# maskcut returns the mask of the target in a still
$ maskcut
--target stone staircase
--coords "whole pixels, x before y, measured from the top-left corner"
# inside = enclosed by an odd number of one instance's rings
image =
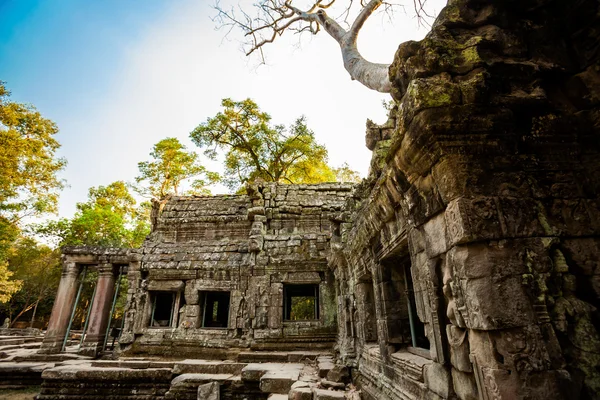
[[[144,359],[126,358],[117,360],[65,359],[52,362],[0,362],[0,377],[15,376],[15,386],[19,386],[17,378],[25,385],[42,385],[37,400],[64,400],[71,399],[94,400],[197,400],[281,400],[285,399],[302,400],[331,400],[348,398],[349,373],[334,364],[331,354],[318,351],[270,352],[259,352],[251,351],[239,354],[238,360],[204,360],[192,359],[176,361],[165,361],[157,359]]]

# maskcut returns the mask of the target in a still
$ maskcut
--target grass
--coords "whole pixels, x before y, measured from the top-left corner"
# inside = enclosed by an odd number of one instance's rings
[[[0,400],[33,400],[34,396],[38,394],[40,389],[38,386],[34,386],[21,389],[0,389]]]

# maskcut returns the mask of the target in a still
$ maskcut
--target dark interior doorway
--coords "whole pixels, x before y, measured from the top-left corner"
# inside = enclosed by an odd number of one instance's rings
[[[201,297],[203,304],[203,309],[202,328],[228,328],[230,299],[230,292],[218,291],[208,291],[204,292],[201,292]]]

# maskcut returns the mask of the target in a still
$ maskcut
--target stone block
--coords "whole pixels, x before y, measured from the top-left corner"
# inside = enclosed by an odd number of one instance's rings
[[[448,248],[448,241],[446,231],[446,221],[444,213],[440,213],[426,222],[423,226],[423,234],[426,245],[425,249],[428,257],[432,258],[446,252]]]
[[[217,382],[213,382],[209,383],[203,384],[198,387],[197,396],[197,400],[220,400],[220,384]]]
[[[487,239],[497,239],[502,237],[502,231],[496,203],[493,197],[480,197],[475,199],[459,198],[454,200],[449,203],[445,212],[445,217],[447,228],[448,238],[450,245],[460,244]]]
[[[482,243],[457,246],[453,247],[447,254],[446,260],[447,265],[451,267],[454,277],[458,279],[474,279],[492,276],[498,278],[502,278],[512,275],[520,275],[528,272],[527,267],[522,257],[525,253],[526,248],[521,241],[508,241],[501,244],[493,244]]]
[[[314,388],[313,391],[314,396],[313,399],[316,400],[345,400],[345,393],[341,391],[337,391]]]
[[[466,329],[463,329],[453,325],[447,325],[446,330],[450,351],[450,360],[453,367],[462,372],[473,372],[472,365],[469,358],[469,350],[468,333]]]
[[[462,372],[452,368],[451,372],[452,376],[453,387],[456,394],[460,400],[479,400],[477,387],[474,375],[471,373]]]
[[[318,365],[319,377],[322,378],[326,378],[328,373],[335,367],[335,365],[330,357],[319,357],[318,360]]]
[[[266,399],[269,400],[288,400],[289,398],[287,394],[272,394]]]
[[[443,365],[436,363],[432,363],[424,366],[424,384],[432,391],[444,399],[448,399],[451,393],[452,383],[452,378],[450,373]]]
[[[280,368],[268,370],[260,379],[260,390],[264,392],[286,394],[290,391],[292,384],[298,380],[303,365],[299,364],[283,364]]]
[[[468,319],[467,324],[470,329],[490,330],[520,327],[535,323],[535,316],[530,299],[524,288],[523,276],[515,275],[502,278],[496,277],[486,277],[475,279],[462,279],[460,284],[467,310]]]
[[[308,387],[298,387],[294,388],[292,384],[292,387],[289,392],[288,395],[288,399],[291,400],[313,400],[313,393],[311,389],[307,386]]]
[[[328,371],[327,376],[327,380],[334,382],[338,382],[346,384],[350,382],[350,372],[348,367],[340,365],[335,365],[332,369]]]
[[[239,375],[246,364],[228,361],[215,361],[190,359],[175,363],[173,369],[173,373],[176,375],[189,373],[202,374],[222,374]]]

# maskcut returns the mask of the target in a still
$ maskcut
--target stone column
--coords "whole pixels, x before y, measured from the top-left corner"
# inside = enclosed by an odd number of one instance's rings
[[[80,270],[79,266],[75,262],[64,261],[63,265],[61,278],[46,334],[38,354],[52,354],[61,352],[62,346],[70,320],[78,287],[77,280]]]
[[[79,354],[95,357],[102,349],[104,342],[114,295],[116,277],[115,279],[114,269],[112,264],[102,264],[98,266],[98,278],[96,292],[89,318],[88,329]]]

